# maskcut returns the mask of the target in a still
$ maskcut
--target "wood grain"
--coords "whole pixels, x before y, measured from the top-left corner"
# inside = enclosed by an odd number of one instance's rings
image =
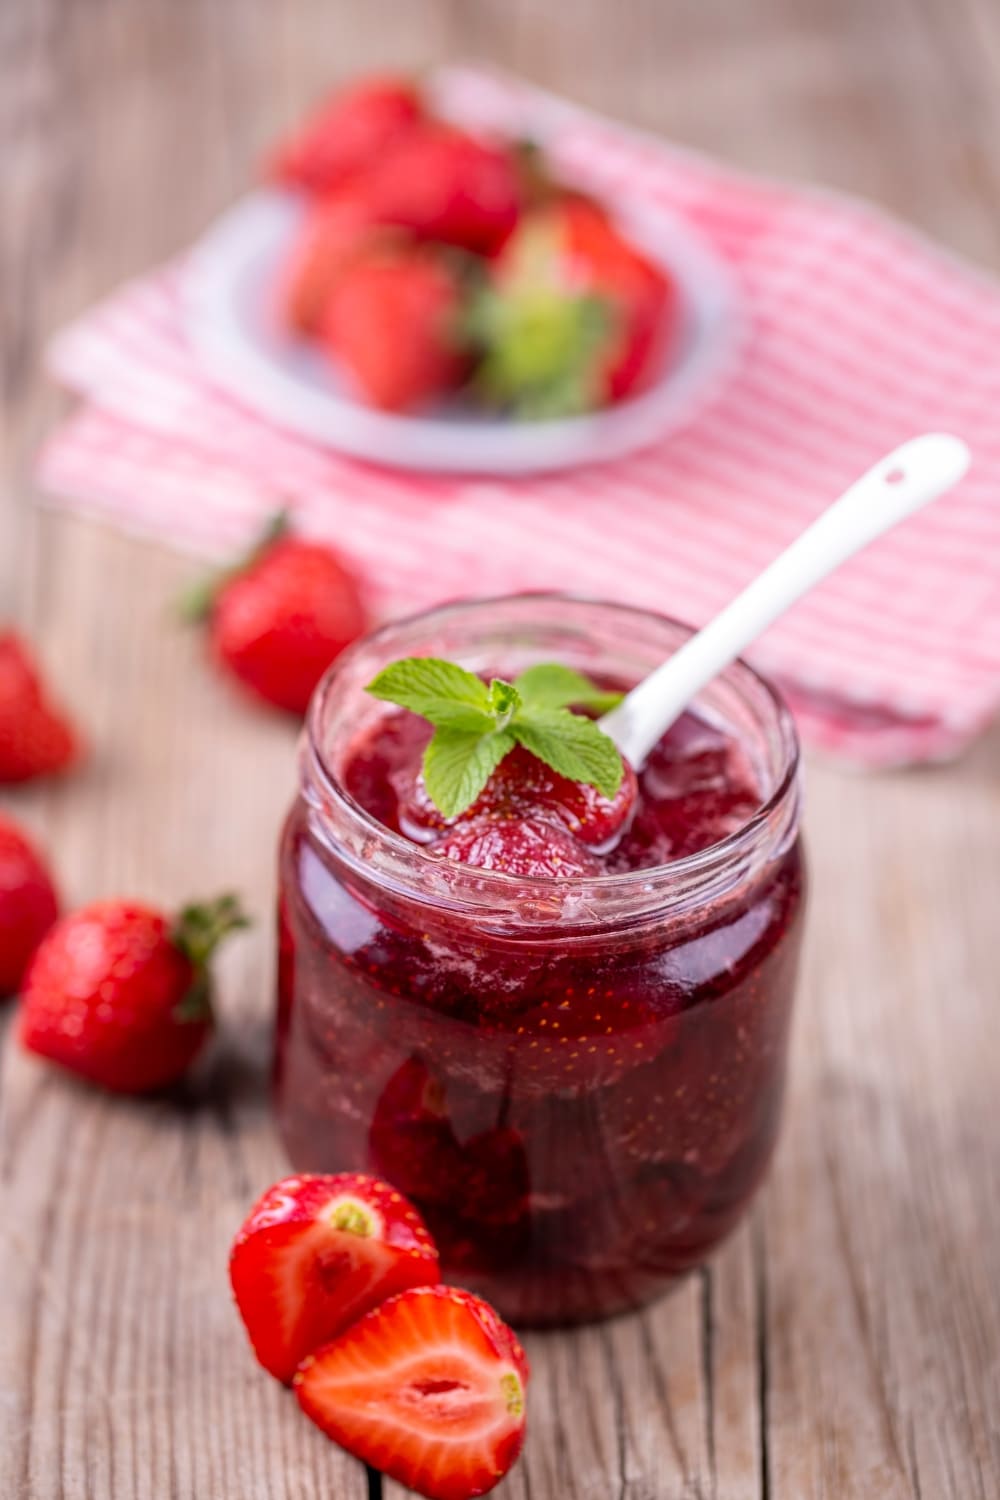
[[[554,7],[537,0],[336,0],[8,0],[0,9],[0,363],[3,401],[0,578],[3,606],[28,626],[94,742],[89,767],[69,783],[3,798],[52,850],[68,902],[120,890],[167,902],[237,884],[259,920],[222,963],[223,1041],[174,1101],[115,1103],[56,1078],[7,1047],[0,1087],[0,1488],[4,1500],[332,1500],[365,1500],[368,1476],[300,1420],[289,1397],[254,1370],[225,1291],[227,1241],[252,1197],[283,1168],[265,1101],[274,837],[291,787],[294,732],[223,691],[204,665],[196,642],[169,622],[169,599],[189,571],[178,558],[32,506],[31,453],[62,405],[40,370],[46,334],[118,281],[182,246],[245,181],[259,147],[328,83],[364,66],[481,55],[607,110],[762,171],[813,178],[875,197],[987,265],[1000,268],[1000,14],[990,0],[637,0]],[[531,1442],[500,1495],[651,1500],[991,1499],[1000,1492],[1000,1165],[995,1110],[1000,1034],[994,934],[1000,857],[1000,736],[994,733],[958,767],[866,779],[811,765],[808,821],[814,892],[785,1133],[771,1180],[750,1221],[703,1272],[648,1312],[568,1335],[532,1338]]]

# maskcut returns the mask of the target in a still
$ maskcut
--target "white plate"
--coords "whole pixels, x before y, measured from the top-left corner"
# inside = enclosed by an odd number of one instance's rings
[[[738,303],[730,274],[709,246],[687,226],[666,214],[619,212],[615,217],[625,232],[673,276],[681,295],[681,330],[669,360],[649,388],[603,412],[565,419],[527,423],[489,415],[455,402],[418,415],[387,414],[362,404],[322,353],[281,329],[274,296],[279,271],[305,209],[298,195],[269,190],[252,193],[223,216],[191,251],[182,279],[182,308],[186,333],[208,377],[243,404],[286,430],[356,457],[404,469],[508,475],[547,471],[613,459],[649,444],[689,423],[721,386],[735,364],[740,334]]]

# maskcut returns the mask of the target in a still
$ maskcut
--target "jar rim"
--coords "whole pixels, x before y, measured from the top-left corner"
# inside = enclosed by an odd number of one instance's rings
[[[346,791],[324,753],[324,730],[332,696],[366,654],[416,626],[435,627],[470,613],[484,614],[502,607],[564,605],[570,609],[602,610],[692,636],[694,628],[658,611],[572,592],[534,591],[495,596],[464,598],[396,618],[357,640],[333,662],[315,691],[307,712],[302,749],[304,787],[314,786],[317,801],[335,829],[335,848],[371,880],[374,854],[380,855],[378,881],[423,901],[473,910],[499,906],[510,913],[516,892],[543,907],[555,890],[577,896],[578,903],[626,908],[645,893],[670,894],[670,909],[683,909],[685,891],[701,901],[735,869],[752,870],[772,857],[783,833],[794,832],[798,821],[799,741],[792,715],[776,687],[740,656],[720,674],[748,702],[747,687],[754,689],[766,705],[772,723],[763,725],[777,743],[778,763],[771,790],[741,827],[703,849],[656,866],[593,876],[523,876],[471,867],[443,858],[384,825]]]

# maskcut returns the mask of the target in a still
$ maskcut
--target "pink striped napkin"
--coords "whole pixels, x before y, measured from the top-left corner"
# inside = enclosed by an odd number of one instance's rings
[[[555,587],[641,603],[699,623],[717,609],[869,463],[921,429],[951,430],[966,438],[974,450],[974,468],[958,490],[850,564],[762,638],[753,659],[785,687],[810,743],[870,766],[955,754],[1000,708],[1000,288],[870,207],[843,198],[754,180],[495,75],[455,68],[435,80],[450,109],[472,123],[535,130],[561,162],[606,192],[686,214],[731,264],[744,302],[750,337],[741,368],[723,395],[684,432],[614,465],[541,478],[499,481],[399,474],[322,451],[246,412],[207,385],[180,332],[174,267],[131,283],[58,336],[50,351],[55,376],[86,399],[40,454],[40,480],[59,502],[177,546],[220,554],[247,541],[281,496],[294,507],[304,530],[333,539],[370,578],[374,606],[387,616],[460,595]]]

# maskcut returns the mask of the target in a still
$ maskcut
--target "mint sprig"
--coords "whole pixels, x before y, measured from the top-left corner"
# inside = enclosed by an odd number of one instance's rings
[[[407,658],[388,665],[366,688],[374,697],[406,707],[429,721],[436,730],[424,753],[423,770],[427,794],[445,817],[457,817],[476,801],[499,763],[518,743],[562,776],[595,786],[605,797],[614,798],[624,774],[621,757],[613,742],[592,719],[571,710],[570,704],[604,713],[619,701],[621,695],[597,688],[584,675],[554,662],[530,667],[511,682],[496,677],[487,685],[481,678],[453,663],[435,658]]]

